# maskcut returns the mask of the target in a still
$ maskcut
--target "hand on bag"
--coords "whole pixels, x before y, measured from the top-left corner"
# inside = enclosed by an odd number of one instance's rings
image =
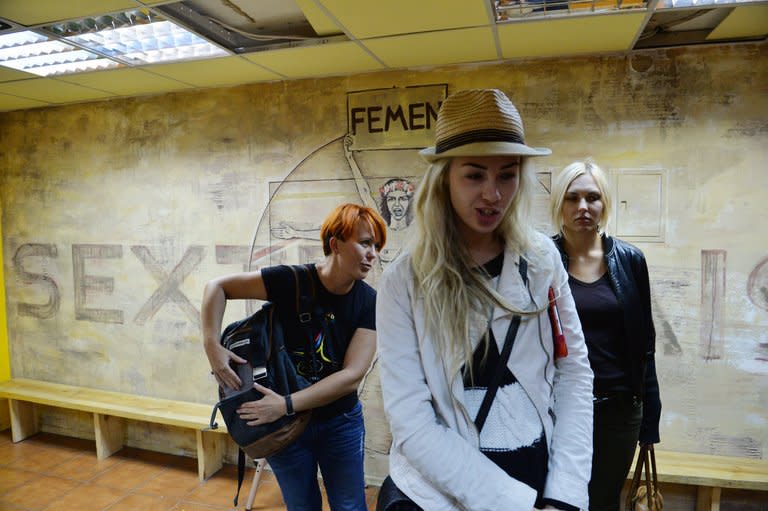
[[[247,421],[246,425],[253,426],[270,423],[282,417],[286,414],[286,402],[284,397],[265,387],[257,383],[254,383],[254,389],[263,394],[263,398],[259,400],[243,403],[237,411],[240,418]]]
[[[242,383],[236,373],[230,366],[230,361],[240,364],[247,361],[220,345],[220,344],[215,345],[213,353],[208,353],[209,362],[212,369],[212,373],[219,385],[225,386],[232,389],[239,389]]]

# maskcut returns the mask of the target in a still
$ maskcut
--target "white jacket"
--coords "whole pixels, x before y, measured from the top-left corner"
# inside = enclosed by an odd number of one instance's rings
[[[415,298],[409,253],[387,266],[378,287],[376,313],[383,399],[393,438],[390,456],[390,474],[397,486],[425,510],[531,511],[537,494],[530,486],[510,477],[479,450],[478,433],[464,406],[464,388],[461,375],[450,378],[434,342],[425,329],[423,301]],[[542,235],[541,243],[547,247],[545,259],[531,261],[528,266],[529,289],[540,308],[547,303],[548,287],[554,287],[569,354],[554,364],[551,327],[546,310],[537,316],[524,315],[507,365],[531,399],[543,424],[549,450],[548,473],[544,496],[587,509],[592,450],[592,376],[582,331],[565,272],[554,244]],[[497,291],[519,310],[530,310],[532,306],[518,269],[519,255],[507,249]],[[502,344],[513,315],[497,307],[493,313],[492,327],[495,338]],[[487,318],[471,318],[470,337],[479,341],[487,325]]]

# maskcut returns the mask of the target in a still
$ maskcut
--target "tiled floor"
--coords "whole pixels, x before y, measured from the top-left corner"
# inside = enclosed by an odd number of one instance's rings
[[[96,459],[94,442],[41,433],[15,445],[11,440],[10,431],[0,432],[0,511],[92,511],[229,511],[236,487],[236,467],[227,465],[206,482],[198,481],[196,459],[126,448],[104,460]],[[285,510],[278,486],[270,471],[264,471],[252,510]],[[244,509],[254,472],[249,469],[241,491],[238,509]],[[376,487],[367,490],[370,511],[375,508]]]

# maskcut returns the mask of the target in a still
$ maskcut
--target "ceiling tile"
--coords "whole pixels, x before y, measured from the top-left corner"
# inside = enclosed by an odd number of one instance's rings
[[[33,108],[38,107],[47,106],[50,104],[45,102],[13,96],[5,94],[0,94],[0,111],[7,111],[12,110]]]
[[[3,0],[0,4],[0,17],[8,19],[20,24],[28,26],[42,24],[62,20],[133,9],[141,6],[141,4],[133,0],[17,0],[13,1]]]
[[[12,81],[16,80],[25,79],[35,78],[37,75],[14,69],[4,67],[0,67],[0,82]]]
[[[316,33],[320,36],[337,35],[343,33],[337,24],[325,14],[323,10],[318,7],[314,0],[296,0],[297,4]]]
[[[768,34],[768,5],[736,6],[731,13],[707,36],[706,40],[712,40],[761,36]]]
[[[37,79],[25,80],[4,83],[0,83],[0,93],[5,93],[20,96],[25,98],[54,103],[65,103],[79,101],[86,101],[96,99],[101,99],[114,96],[110,93],[91,89],[49,78],[41,78]]]
[[[319,0],[322,5],[347,29],[352,36],[359,39],[391,35],[489,25],[491,21],[488,12],[490,5],[487,0],[357,0]]]
[[[428,65],[440,65],[493,60],[497,60],[497,55],[493,32],[490,27],[451,30],[372,39],[360,41],[389,67],[412,67]]]
[[[109,92],[115,95],[137,95],[155,93],[161,93],[191,88],[191,86],[138,68],[122,68],[122,69],[84,73],[61,76],[59,80]]]
[[[646,15],[645,11],[636,13],[580,16],[571,18],[500,24],[497,29],[503,57],[507,59],[609,52],[630,50],[635,37]]]
[[[384,68],[371,56],[355,42],[342,42],[312,46],[304,46],[250,54],[244,56],[250,60],[289,78],[311,77],[371,71]]]
[[[282,77],[262,68],[250,61],[238,56],[212,59],[204,61],[188,62],[155,65],[151,67],[151,72],[188,83],[198,87],[209,87],[234,85],[246,83],[281,79]]]

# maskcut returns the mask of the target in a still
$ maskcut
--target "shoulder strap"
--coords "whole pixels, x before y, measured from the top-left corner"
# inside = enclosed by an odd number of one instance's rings
[[[519,272],[521,276],[524,285],[528,286],[528,279],[527,270],[528,264],[526,259],[524,259],[521,254],[519,258]]]
[[[506,334],[503,348],[489,386],[479,409],[475,422],[478,432],[482,431],[484,425],[506,368],[521,320],[520,315],[515,315],[512,320]],[[527,285],[528,280],[527,271],[527,261],[521,256],[519,260],[519,271],[525,285]],[[490,332],[490,341],[495,342],[492,332]]]
[[[520,315],[515,315],[513,318],[506,335],[504,346],[490,384],[487,390],[478,412],[475,422],[478,432],[482,431],[485,422],[496,394],[507,364],[521,320]],[[491,341],[495,342],[493,339],[491,332]]]
[[[304,356],[307,368],[312,374],[307,377],[311,383],[319,380],[317,372],[316,354],[312,332],[310,328],[313,318],[313,310],[316,300],[316,291],[314,279],[308,266],[304,265],[295,266],[291,265],[290,267],[294,274],[295,279],[296,305],[298,324],[306,341],[305,355]]]
[[[312,320],[312,306],[316,296],[315,283],[310,270],[306,265],[300,265],[296,266],[292,265],[290,267],[294,275],[296,303],[296,310],[298,314],[298,319],[300,324],[304,325],[308,323]]]

